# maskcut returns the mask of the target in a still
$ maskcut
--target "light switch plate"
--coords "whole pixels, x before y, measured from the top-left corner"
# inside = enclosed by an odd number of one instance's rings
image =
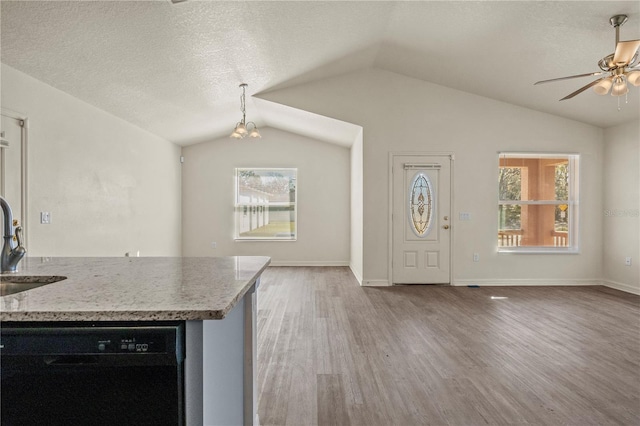
[[[40,215],[41,216],[40,218],[41,224],[50,224],[51,222],[51,216],[50,212],[41,212]]]

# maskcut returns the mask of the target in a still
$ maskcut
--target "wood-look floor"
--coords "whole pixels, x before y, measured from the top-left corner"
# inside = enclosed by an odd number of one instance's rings
[[[484,287],[406,286],[390,288],[361,288],[347,268],[271,267],[264,273],[259,291],[258,342],[259,417],[261,425],[502,425],[640,425],[640,297],[601,287]],[[491,300],[491,295],[508,298]]]

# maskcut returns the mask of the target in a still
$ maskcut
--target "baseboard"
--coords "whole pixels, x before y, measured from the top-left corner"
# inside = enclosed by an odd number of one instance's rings
[[[379,287],[390,286],[390,285],[388,280],[363,280],[361,285],[364,286]]]
[[[343,266],[350,266],[348,261],[275,261],[271,260],[270,266],[316,266],[320,267]]]
[[[602,285],[618,290],[630,293],[637,295],[640,295],[640,288],[632,286],[627,284],[611,281],[603,280]]]
[[[354,266],[351,262],[349,265],[349,267],[353,274],[359,284],[360,285],[362,286],[363,281],[362,277],[360,273]]]
[[[451,283],[452,286],[466,286],[470,285],[487,286],[574,286],[597,285],[602,285],[602,281],[594,279],[458,279]]]

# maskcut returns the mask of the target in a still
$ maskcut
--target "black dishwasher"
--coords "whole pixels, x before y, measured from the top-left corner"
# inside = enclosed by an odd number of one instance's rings
[[[184,322],[95,322],[91,323],[49,322],[32,323],[6,322],[1,325],[0,353],[1,387],[0,423],[4,426],[36,425],[184,425]]]

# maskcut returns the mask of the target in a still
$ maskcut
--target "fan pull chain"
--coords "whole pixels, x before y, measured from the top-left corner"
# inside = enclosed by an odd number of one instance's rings
[[[621,97],[619,95],[617,101],[618,105],[617,110],[620,111],[621,111],[620,100]],[[628,93],[625,93],[625,104],[628,104]]]

